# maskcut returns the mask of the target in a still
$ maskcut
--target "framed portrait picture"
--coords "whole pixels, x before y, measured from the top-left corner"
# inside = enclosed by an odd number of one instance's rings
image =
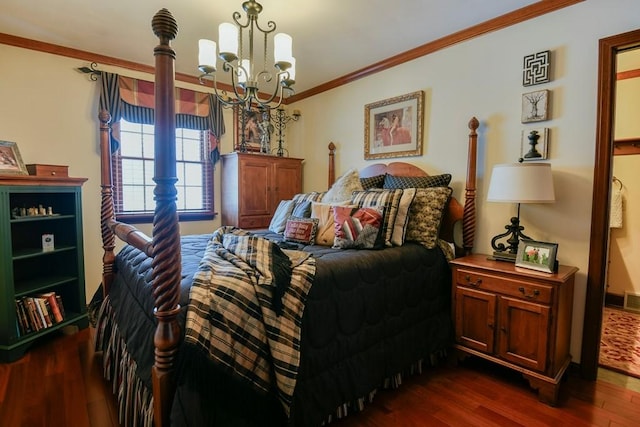
[[[9,175],[28,175],[27,169],[23,162],[16,143],[14,142],[0,141],[0,174]]]
[[[522,95],[522,109],[521,122],[525,123],[543,121],[548,119],[549,94],[550,90],[541,90],[527,93]]]
[[[515,264],[517,266],[550,273],[556,271],[556,259],[558,247],[557,243],[542,242],[526,239],[521,239],[518,246],[518,251]]]
[[[364,155],[365,159],[373,159],[399,157],[418,156],[422,155],[423,123],[423,102],[424,94],[422,90],[408,94],[365,105],[365,130]]]
[[[525,161],[546,160],[548,157],[548,146],[549,128],[535,128],[533,129],[527,129],[522,131],[521,148],[520,157]]]
[[[253,107],[249,110],[236,106],[234,109],[234,150],[238,151],[262,153],[270,153],[271,149],[271,138],[274,128],[271,122],[270,111],[260,109]]]

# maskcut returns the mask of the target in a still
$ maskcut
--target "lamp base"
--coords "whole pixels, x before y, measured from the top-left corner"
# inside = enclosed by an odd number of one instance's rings
[[[515,263],[516,259],[516,254],[512,254],[508,252],[493,252],[492,256],[488,256],[489,261],[490,260],[501,261],[506,262]]]

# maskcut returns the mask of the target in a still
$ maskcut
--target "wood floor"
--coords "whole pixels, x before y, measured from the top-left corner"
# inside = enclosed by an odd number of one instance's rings
[[[333,423],[333,427],[365,427],[480,426],[638,426],[640,422],[640,393],[605,381],[587,382],[571,374],[562,385],[560,407],[555,408],[539,403],[535,393],[518,374],[489,365],[479,360],[471,359],[458,367],[444,365],[407,380],[399,390],[379,392],[374,402],[358,415]],[[100,375],[99,357],[94,357],[91,347],[90,329],[85,329],[73,335],[60,334],[37,345],[18,361],[10,364],[0,364],[0,427],[49,427],[118,426],[116,409],[111,391]]]

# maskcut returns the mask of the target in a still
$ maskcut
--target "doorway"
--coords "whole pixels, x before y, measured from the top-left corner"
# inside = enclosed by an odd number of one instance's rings
[[[580,368],[582,377],[593,380],[597,378],[599,352],[605,292],[609,239],[609,208],[612,174],[616,72],[616,56],[621,51],[640,46],[640,29],[599,40],[598,101],[596,143],[594,174],[589,262]]]

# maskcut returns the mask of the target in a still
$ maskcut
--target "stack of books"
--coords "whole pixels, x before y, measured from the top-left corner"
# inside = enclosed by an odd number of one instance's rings
[[[48,293],[35,294],[31,296],[26,296],[15,300],[16,307],[17,327],[19,336],[25,335],[34,332],[47,328],[62,322],[65,318],[65,312],[61,297],[54,292],[46,292]]]

